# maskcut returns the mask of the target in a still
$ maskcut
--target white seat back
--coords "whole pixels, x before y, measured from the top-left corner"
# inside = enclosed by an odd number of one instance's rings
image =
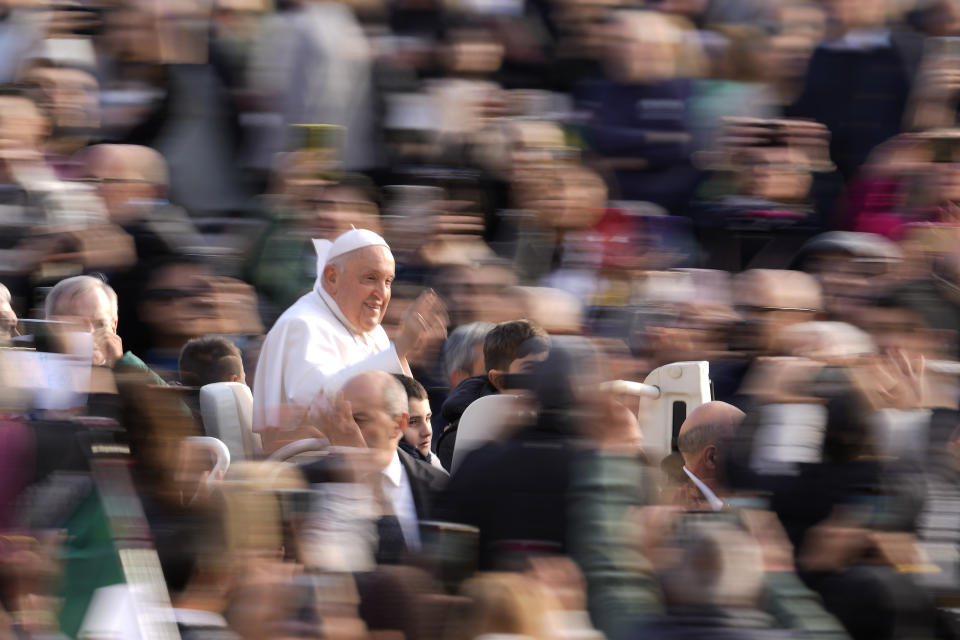
[[[200,404],[202,420],[206,434],[219,439],[225,443],[234,460],[254,459],[260,451],[259,437],[252,430],[252,413],[253,399],[251,390],[247,385],[237,382],[219,382],[206,385],[200,389]]]
[[[469,452],[488,442],[498,439],[503,432],[524,419],[527,412],[527,405],[519,395],[489,395],[476,400],[467,407],[459,420],[454,450],[449,471],[453,473]]]
[[[644,438],[643,447],[651,459],[660,459],[672,452],[674,437],[685,418],[697,407],[712,400],[709,374],[709,363],[705,361],[671,363],[658,368],[648,375],[643,384],[613,380],[602,387],[616,394],[641,396],[639,416]],[[498,439],[506,430],[524,420],[529,409],[522,397],[513,395],[493,395],[480,398],[469,405],[460,419],[450,472],[454,472],[467,454],[474,449],[488,442]]]
[[[215,478],[225,476],[229,468],[231,460],[231,455],[229,450],[225,443],[217,438],[209,436],[193,436],[186,439],[191,443],[205,450],[212,456],[213,462],[213,466],[210,470],[210,477],[208,480],[208,484],[212,482]]]
[[[649,395],[641,399],[639,415],[644,438],[643,443],[644,448],[651,460],[658,460],[670,454],[673,448],[673,439],[686,417],[697,407],[712,400],[709,373],[709,363],[705,361],[671,363],[657,368],[646,377],[643,384],[655,387],[659,390],[659,395],[654,398]]]

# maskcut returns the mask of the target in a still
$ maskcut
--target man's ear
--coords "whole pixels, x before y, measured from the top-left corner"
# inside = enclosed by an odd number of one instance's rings
[[[489,381],[499,392],[503,393],[504,375],[505,375],[503,371],[493,369],[489,371],[487,375]]]
[[[335,292],[340,273],[336,266],[328,264],[324,266],[322,276],[322,282],[326,290],[331,294]]]
[[[704,463],[710,470],[716,471],[718,467],[718,462],[717,455],[718,453],[716,445],[709,445],[704,449],[703,456]]]
[[[409,425],[409,413],[403,412],[397,419],[396,426],[396,430],[393,435],[398,438],[402,438],[405,432]]]

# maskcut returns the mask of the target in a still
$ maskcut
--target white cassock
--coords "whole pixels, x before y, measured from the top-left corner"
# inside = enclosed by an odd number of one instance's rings
[[[260,432],[271,426],[283,426],[281,411],[285,404],[309,405],[321,391],[330,397],[354,376],[365,371],[380,370],[392,373],[405,373],[405,367],[382,327],[378,325],[373,331],[365,333],[353,328],[336,303],[320,286],[323,269],[331,244],[326,241],[315,241],[318,251],[318,278],[314,290],[304,295],[281,315],[267,335],[259,357],[253,389],[253,429]]]

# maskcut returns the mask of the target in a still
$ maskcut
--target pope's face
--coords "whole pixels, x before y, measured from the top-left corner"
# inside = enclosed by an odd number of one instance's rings
[[[355,327],[364,332],[372,331],[382,322],[391,296],[391,287],[395,272],[395,263],[388,248],[381,246],[374,246],[359,249],[346,255],[340,272],[333,268],[329,268],[324,272],[325,288],[333,298],[348,321]]]

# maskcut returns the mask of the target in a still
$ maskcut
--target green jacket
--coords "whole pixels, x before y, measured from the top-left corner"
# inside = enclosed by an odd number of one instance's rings
[[[571,551],[584,576],[587,589],[587,608],[595,627],[612,640],[624,638],[632,622],[644,617],[665,613],[664,604],[657,580],[647,559],[636,549],[637,523],[628,519],[630,509],[650,504],[655,479],[652,472],[635,457],[587,453],[576,461],[569,491],[569,531]],[[765,587],[761,605],[762,610],[773,617],[781,627],[803,631],[808,637],[826,640],[848,640],[848,636],[840,623],[824,609],[819,596],[806,587],[792,571],[778,571],[765,573]],[[735,513],[717,513],[717,518],[736,517]]]
[[[167,384],[163,379],[154,372],[137,356],[130,351],[126,351],[120,359],[115,363],[113,368],[115,373],[119,373],[142,372],[147,374],[153,384],[157,385],[166,386]]]

